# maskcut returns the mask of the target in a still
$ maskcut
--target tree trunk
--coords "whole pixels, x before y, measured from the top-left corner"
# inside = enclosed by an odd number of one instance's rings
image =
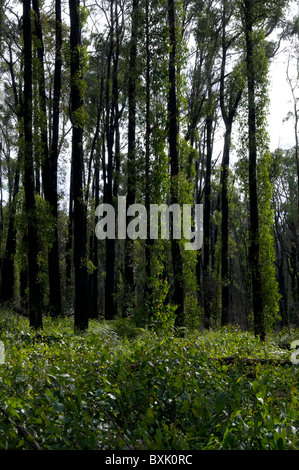
[[[98,245],[96,237],[93,231],[93,238],[94,242],[93,251],[93,256],[92,260],[95,268],[92,274],[91,283],[92,287],[91,306],[91,318],[98,318],[99,314],[99,291],[98,287],[99,279],[99,268],[98,249]],[[99,155],[97,150],[95,165],[95,207],[99,207],[98,206],[100,202],[99,200],[100,186],[100,168]],[[96,219],[95,224],[96,226]]]
[[[227,111],[225,104],[225,74],[227,53],[228,45],[227,47],[226,27],[227,23],[226,12],[226,0],[223,0],[223,7],[222,30],[222,60],[221,67],[220,90],[220,103],[221,111],[225,127],[224,144],[222,166],[222,183],[221,198],[222,210],[221,233],[221,268],[222,290],[222,302],[221,325],[224,326],[229,323],[230,297],[229,253],[229,214],[228,193],[229,171],[232,127],[236,113],[243,91],[243,86],[240,87],[235,96],[231,95],[229,101],[229,108]],[[234,92],[236,91],[237,83],[234,87]]]
[[[213,121],[212,111],[210,108],[206,123],[206,133],[207,139],[206,147],[207,151],[206,160],[206,168],[204,194],[204,212],[203,255],[203,285],[204,307],[205,327],[208,328],[211,326],[211,282],[210,261],[210,227],[211,205],[211,174],[212,152],[212,143]],[[209,105],[211,108],[211,90],[209,90]]]
[[[130,59],[128,83],[128,111],[129,115],[128,122],[128,151],[127,172],[128,176],[127,187],[127,208],[135,203],[136,191],[136,105],[136,83],[137,41],[137,31],[139,18],[137,14],[139,5],[139,0],[133,0],[132,7],[132,21],[130,47]],[[126,294],[127,298],[125,315],[128,315],[128,309],[134,305],[134,276],[133,257],[134,245],[133,241],[127,238],[125,242],[125,270],[124,274]]]
[[[20,174],[19,163],[20,159],[18,158],[17,166],[15,176],[14,186],[11,204],[10,207],[8,229],[7,237],[6,241],[5,252],[3,259],[2,268],[2,273],[5,274],[2,278],[0,298],[5,301],[13,299],[14,291],[14,285],[15,281],[14,276],[14,257],[16,250],[16,242],[17,232],[15,228],[16,202],[17,195],[19,190],[19,184]]]
[[[83,125],[78,115],[78,111],[83,107],[83,102],[79,79],[82,79],[80,69],[80,56],[79,52],[81,45],[81,33],[79,13],[80,4],[80,0],[69,0],[69,5],[71,25],[70,41],[71,45],[71,111],[73,131],[72,138],[73,191],[74,207],[73,222],[74,220],[74,230],[73,234],[74,244],[73,252],[75,276],[75,305],[74,309],[75,319],[75,329],[84,330],[88,328],[88,304],[89,298],[87,260],[87,232],[86,209],[83,192],[83,172],[84,168],[83,157]]]
[[[17,232],[15,228],[15,222],[17,198],[19,189],[20,173],[20,165],[23,158],[23,150],[21,145],[19,145],[18,152],[18,157],[15,175],[13,188],[10,189],[9,194],[9,198],[10,206],[8,228],[5,250],[2,266],[2,273],[5,273],[5,276],[2,276],[2,280],[0,298],[6,301],[13,299],[14,289],[14,257],[16,250],[16,238]],[[24,137],[23,132],[23,101],[22,94],[18,93],[13,60],[12,47],[9,43],[9,60],[8,64],[12,85],[14,99],[14,103],[16,111],[19,130],[19,143],[23,141]]]
[[[62,55],[61,51],[62,45],[62,23],[61,0],[56,0],[55,5],[56,27],[55,61],[54,84],[53,111],[53,132],[50,150],[49,159],[50,185],[49,183],[49,201],[53,217],[55,222],[54,231],[54,239],[53,246],[50,248],[48,257],[49,267],[50,298],[51,312],[53,316],[57,316],[61,314],[62,310],[61,289],[61,278],[59,262],[58,218],[58,202],[57,179],[59,148],[59,132],[60,110],[60,102],[62,81],[61,77],[62,63]]]
[[[57,175],[58,149],[59,127],[59,108],[61,88],[61,68],[62,64],[61,57],[62,33],[61,26],[61,4],[60,0],[56,0],[55,6],[56,16],[56,51],[54,81],[53,118],[53,132],[52,147],[49,152],[48,141],[46,101],[46,90],[44,68],[44,51],[43,38],[39,7],[39,0],[33,0],[33,7],[35,14],[35,33],[38,40],[37,54],[39,62],[39,90],[41,107],[40,111],[43,115],[41,131],[42,149],[42,172],[44,192],[46,201],[49,202],[52,215],[55,222],[54,231],[54,242],[48,253],[49,288],[50,304],[50,312],[52,316],[57,317],[61,312],[61,291],[60,280],[59,257],[58,234],[58,212],[57,189]]]
[[[31,4],[30,0],[23,0],[23,26],[24,48],[24,146],[25,150],[24,155],[24,174],[25,196],[25,201],[28,225],[28,264],[29,286],[29,312],[30,326],[37,329],[43,327],[41,307],[41,290],[38,279],[38,249],[39,245],[38,240],[37,219],[34,189],[34,173],[33,150],[32,115],[32,42],[31,15]]]
[[[107,62],[106,97],[106,138],[108,162],[107,167],[107,175],[105,195],[105,203],[113,206],[113,157],[114,135],[114,130],[113,113],[111,101],[110,86],[112,78],[112,63],[114,43],[114,19],[113,2],[111,2],[110,17],[111,17],[110,46]],[[107,238],[106,241],[106,268],[105,291],[105,317],[108,321],[114,318],[114,304],[115,282],[115,240]]]
[[[150,75],[150,67],[151,63],[150,50],[150,41],[149,18],[149,0],[146,0],[146,41],[146,116],[145,157],[145,179],[146,183],[145,202],[145,207],[149,215],[151,190],[150,185],[150,144],[151,124],[150,120],[151,114],[151,97],[150,88],[151,84]],[[153,243],[149,236],[150,230],[150,219],[148,216],[147,225],[147,238],[145,244],[145,273],[146,277],[145,284],[145,298],[147,303],[151,305],[152,299],[152,289],[149,280],[151,273],[151,247]],[[152,312],[151,308],[149,308],[149,312]]]
[[[168,105],[168,117],[169,121],[168,134],[169,148],[171,171],[171,184],[170,195],[172,204],[178,203],[178,188],[179,166],[178,143],[178,114],[176,76],[176,32],[175,9],[175,0],[168,0],[168,21],[170,45],[169,62],[169,82]],[[174,281],[173,284],[173,303],[177,306],[175,322],[176,326],[180,327],[184,325],[184,291],[182,275],[182,258],[179,241],[172,236],[171,241],[171,248],[173,272]]]
[[[265,338],[265,324],[263,306],[262,292],[261,271],[259,255],[260,248],[259,239],[259,217],[257,187],[257,155],[256,132],[256,114],[255,93],[254,46],[253,41],[252,0],[245,0],[244,4],[245,8],[245,23],[247,73],[248,93],[248,128],[249,150],[249,194],[250,216],[250,253],[249,253],[251,269],[254,321],[254,327],[255,335],[260,337],[263,341]]]
[[[222,168],[222,182],[221,199],[222,209],[221,232],[221,270],[222,292],[222,302],[221,325],[223,326],[228,324],[229,320],[229,255],[228,251],[229,229],[229,218],[228,195],[228,186],[229,164],[231,134],[231,124],[228,124],[226,128],[224,140],[225,140],[224,145]]]

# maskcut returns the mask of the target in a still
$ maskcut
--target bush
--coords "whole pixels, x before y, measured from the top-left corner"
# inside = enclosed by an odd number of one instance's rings
[[[165,450],[242,449],[256,450],[287,449],[298,450],[298,367],[267,364],[253,366],[240,362],[224,365],[217,359],[225,356],[272,358],[289,358],[290,351],[278,348],[279,342],[298,338],[298,332],[294,331],[288,336],[270,336],[266,344],[262,344],[250,334],[231,329],[212,332],[188,332],[181,338],[168,331],[156,333],[146,330],[137,329],[131,319],[114,321],[108,324],[92,321],[88,333],[74,334],[72,324],[68,318],[55,322],[45,317],[43,332],[38,336],[31,330],[24,319],[4,311],[0,315],[0,339],[5,343],[6,361],[0,368],[0,406],[3,417],[0,426],[0,449],[30,449],[34,438],[43,449],[151,449]],[[32,437],[19,436],[18,426],[23,426]]]

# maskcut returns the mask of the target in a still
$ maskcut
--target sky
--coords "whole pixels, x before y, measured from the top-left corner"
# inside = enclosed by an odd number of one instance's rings
[[[283,123],[289,111],[293,111],[293,104],[291,91],[287,79],[287,58],[285,54],[277,58],[271,65],[269,73],[270,77],[270,102],[268,124],[271,142],[271,150],[275,150],[279,147],[283,149],[289,148],[295,146],[294,122],[292,118]],[[295,63],[293,63],[292,71],[295,73]],[[299,98],[299,89],[297,94]]]

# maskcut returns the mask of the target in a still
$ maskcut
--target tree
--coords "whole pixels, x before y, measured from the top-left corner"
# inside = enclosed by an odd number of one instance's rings
[[[169,82],[168,105],[168,118],[169,120],[168,135],[170,162],[170,196],[171,204],[178,204],[179,165],[178,140],[179,131],[178,124],[177,90],[176,69],[176,47],[177,43],[176,34],[176,23],[175,4],[174,0],[168,0],[168,16],[169,38],[170,47],[169,58]],[[180,327],[184,325],[184,289],[182,275],[182,258],[179,241],[172,236],[171,241],[171,249],[173,273],[173,292],[172,299],[175,306],[176,304],[176,315],[175,322],[176,326]]]
[[[131,27],[130,52],[128,78],[128,147],[127,170],[128,177],[127,182],[127,208],[136,202],[136,112],[137,100],[136,91],[137,44],[138,26],[139,20],[138,16],[139,10],[139,0],[132,0]],[[134,303],[135,290],[134,285],[134,279],[133,256],[134,245],[133,241],[127,238],[125,244],[125,268],[124,276],[127,293],[127,303],[125,315],[128,315],[128,310]]]
[[[37,219],[34,187],[35,189],[34,178],[33,145],[32,122],[32,39],[31,16],[31,0],[23,0],[23,28],[24,50],[24,176],[25,198],[26,211],[28,223],[28,265],[29,287],[29,301],[28,306],[29,310],[30,326],[37,329],[43,327],[41,305],[41,289],[39,284],[38,271],[38,253],[39,245],[37,227]]]
[[[88,292],[87,247],[86,205],[84,200],[83,187],[83,127],[84,123],[83,116],[83,91],[82,62],[81,64],[82,55],[80,11],[80,0],[69,0],[69,6],[71,27],[70,34],[71,58],[71,94],[70,98],[71,102],[72,134],[72,160],[73,182],[73,189],[74,211],[73,215],[74,227],[74,246],[73,250],[75,277],[75,304],[74,308],[75,318],[75,328],[81,330],[88,328],[88,305],[89,299]]]
[[[229,7],[229,16],[226,0],[223,0],[223,7],[222,30],[222,57],[220,83],[220,104],[223,121],[225,126],[224,143],[221,180],[222,185],[221,194],[221,207],[222,211],[221,228],[221,269],[222,291],[222,306],[221,325],[227,325],[229,321],[229,197],[228,192],[229,170],[231,141],[232,127],[245,85],[242,75],[242,68],[240,71],[240,64],[237,64],[229,75],[227,81],[225,78],[226,74],[227,58],[228,50],[234,43],[235,38],[227,38],[226,28],[232,14],[231,5]]]
[[[241,7],[245,40],[248,111],[248,152],[249,188],[250,238],[249,259],[251,268],[254,323],[255,334],[263,340],[266,334],[265,315],[265,309],[266,305],[263,293],[263,289],[266,279],[262,280],[262,269],[261,262],[266,260],[262,255],[269,249],[264,245],[262,250],[260,231],[262,226],[268,233],[269,229],[260,216],[260,212],[268,211],[267,206],[262,207],[259,203],[259,194],[257,165],[258,147],[258,118],[257,95],[256,91],[259,79],[262,87],[265,73],[263,66],[259,77],[259,63],[257,58],[260,57],[259,48],[263,50],[262,54],[265,60],[267,59],[264,38],[270,35],[277,24],[282,13],[282,9],[286,2],[282,0],[274,3],[270,1],[262,3],[258,0],[244,0]],[[269,181],[266,168],[267,164],[267,158],[261,160],[261,170],[263,174],[266,192],[268,193]]]
[[[59,265],[58,221],[58,205],[57,182],[58,161],[59,151],[59,137],[60,115],[60,103],[62,83],[62,23],[61,0],[56,0],[55,3],[55,60],[54,83],[53,110],[53,116],[52,137],[51,146],[49,152],[49,202],[54,220],[54,241],[49,251],[48,259],[49,269],[50,303],[52,311],[52,315],[56,316],[62,313],[61,286],[61,277]]]
[[[46,88],[44,64],[44,47],[43,34],[40,14],[39,1],[33,0],[33,8],[34,14],[35,33],[37,40],[37,56],[39,65],[38,70],[38,83],[40,103],[39,118],[41,130],[41,152],[42,178],[45,197],[50,206],[54,222],[54,241],[48,253],[49,291],[50,311],[53,316],[57,316],[61,314],[61,292],[59,263],[58,228],[57,173],[59,129],[59,109],[61,89],[61,71],[62,63],[61,56],[62,36],[61,13],[61,3],[59,0],[55,2],[55,29],[56,35],[55,58],[54,87],[53,110],[53,136],[51,148],[49,150],[49,141],[47,121],[46,92]]]

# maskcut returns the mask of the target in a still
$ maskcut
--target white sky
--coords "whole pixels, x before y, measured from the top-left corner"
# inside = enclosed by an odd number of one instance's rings
[[[283,119],[287,116],[288,112],[293,110],[293,104],[291,91],[287,79],[287,59],[285,57],[274,61],[270,69],[270,79],[271,83],[270,94],[271,101],[270,105],[268,123],[271,141],[271,150],[274,150],[279,147],[284,149],[295,146],[294,122],[292,118],[283,123]]]

